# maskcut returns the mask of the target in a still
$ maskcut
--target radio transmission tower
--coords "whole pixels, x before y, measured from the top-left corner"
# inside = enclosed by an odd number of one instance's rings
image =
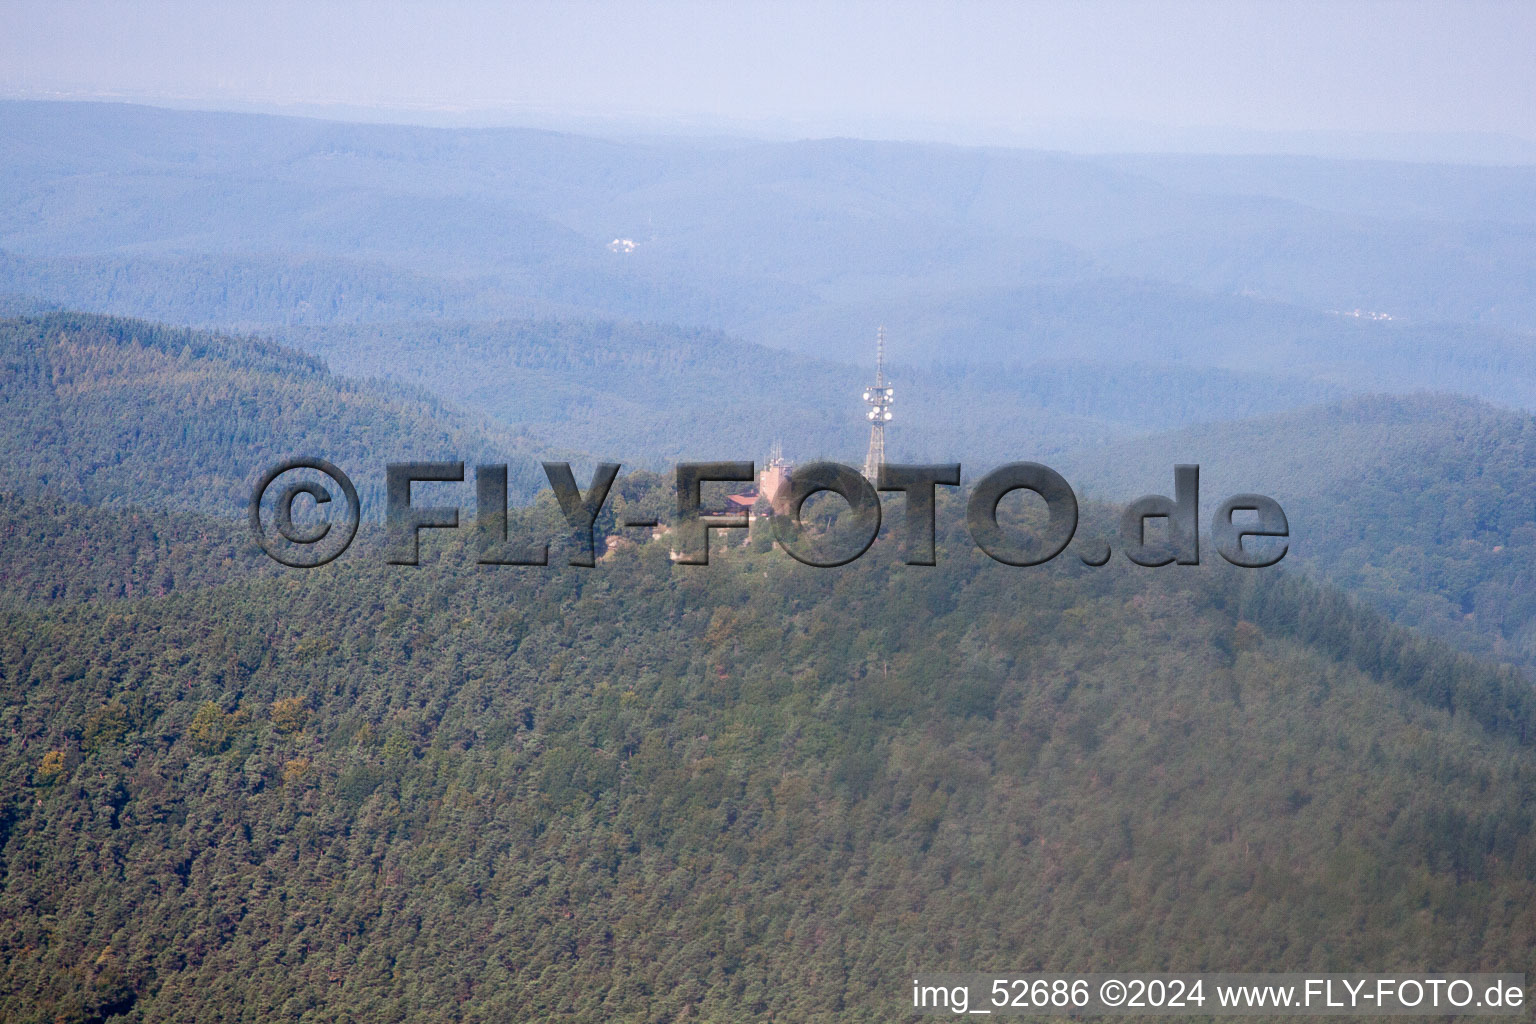
[[[885,378],[883,367],[885,333],[882,325],[877,333],[877,371],[874,385],[865,390],[862,397],[869,407],[865,415],[871,426],[869,446],[862,473],[872,484],[877,481],[879,466],[885,462],[885,447],[884,432],[886,424],[893,418],[890,409],[893,399],[893,389]]]

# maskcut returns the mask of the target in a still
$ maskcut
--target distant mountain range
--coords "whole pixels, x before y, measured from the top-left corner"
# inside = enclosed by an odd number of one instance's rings
[[[0,103],[0,801],[0,1018],[22,1022],[250,1019],[890,1020],[914,970],[1518,970],[1536,948],[1536,578],[1536,169],[1254,158],[1095,156],[855,141],[613,140],[527,130],[445,130],[86,104]],[[776,551],[765,529],[717,545],[709,567],[673,564],[667,539],[629,531],[595,568],[479,566],[470,530],[434,532],[417,567],[384,564],[374,521],[345,556],[319,571],[283,570],[257,551],[240,519],[260,471],[288,455],[322,455],[352,472],[367,511],[383,508],[383,463],[405,457],[511,465],[510,531],[553,535],[561,514],[537,461],[624,462],[603,535],[624,505],[665,520],[675,506],[669,467],[677,459],[760,459],[779,440],[793,460],[859,461],[866,441],[857,401],[880,322],[892,337],[893,459],[963,463],[968,481],[1005,460],[1045,460],[1078,488],[1083,537],[1110,537],[1127,498],[1171,490],[1174,463],[1202,465],[1203,520],[1233,491],[1269,493],[1289,514],[1291,552],[1279,568],[1241,572],[1209,552],[1200,566],[1006,567],[976,551],[957,494],[939,497],[937,567],[899,564],[896,502],[869,554],[841,569],[810,569]],[[1009,531],[1032,522],[1020,494],[1001,510]]]
[[[1536,289],[1523,271],[1536,245],[1536,168],[1443,166],[1249,157],[1117,158],[835,139],[779,143],[686,139],[623,142],[523,129],[448,130],[94,104],[10,102],[0,103],[0,174],[12,198],[0,211],[0,249],[24,258],[332,257],[488,285],[501,303],[531,303],[758,333],[797,313],[818,323],[813,310],[915,298],[944,305],[947,293],[1124,277],[1293,304],[1312,311],[1365,308],[1420,321],[1474,322],[1523,330],[1536,328]],[[957,332],[946,339],[951,348],[1029,344],[1028,337],[969,338]],[[235,294],[225,301],[280,321],[303,315]],[[475,317],[519,312],[461,305],[450,315]],[[633,252],[612,253],[610,241],[634,239]],[[116,307],[110,311],[166,315],[149,309]]]

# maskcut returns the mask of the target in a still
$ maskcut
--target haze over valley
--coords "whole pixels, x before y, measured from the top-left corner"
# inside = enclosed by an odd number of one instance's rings
[[[782,87],[783,110],[756,110],[736,78],[720,87],[753,116],[666,118],[650,108],[687,84],[661,57],[627,113],[582,117],[577,100],[518,125],[440,105],[405,124],[376,96],[352,119],[290,116],[230,64],[238,104],[193,101],[207,50],[165,69],[188,93],[112,71],[162,104],[107,102],[70,51],[57,59],[88,101],[58,99],[29,51],[0,107],[0,867],[0,1019],[91,1024],[214,1020],[893,1020],[917,971],[1525,971],[1536,946],[1536,161],[1504,104],[1452,131],[1422,96],[1379,133],[1343,119],[1324,137],[1276,115],[1226,128],[1063,130],[1050,138],[1154,139],[1144,147],[1024,148],[987,103],[910,138],[790,128],[844,122],[813,101],[822,61]],[[786,513],[773,488],[819,459],[860,467],[889,385],[886,462],[962,464],[962,486],[937,488],[934,566],[905,561],[906,497],[885,494],[883,526],[865,555],[834,569],[801,565],[774,541]],[[249,502],[265,470],[294,455],[331,460],[354,480],[362,505],[353,546],[322,568],[283,568],[252,539]],[[968,493],[989,470],[1023,460],[1061,471],[1079,499],[1075,540],[1048,565],[1017,567],[986,557],[966,519]],[[1131,565],[1120,514],[1136,496],[1175,493],[1174,466],[1200,465],[1200,565]],[[754,510],[749,530],[712,530],[709,566],[678,564],[676,463],[735,460],[784,475],[704,489],[708,512]],[[1288,517],[1283,562],[1240,570],[1218,555],[1210,518],[1226,496],[1267,494]],[[464,462],[464,479],[417,483],[411,502],[457,509],[456,528],[420,530],[419,565],[393,564],[386,463]],[[605,461],[623,468],[593,520],[591,569],[546,467],[568,462],[583,489]],[[849,125],[925,123],[920,95],[847,87]],[[482,531],[477,466],[508,466],[505,534]],[[345,53],[317,109],[335,111],[379,72]],[[1014,492],[997,506],[1008,537],[1047,529],[1040,502]],[[805,506],[813,541],[846,539],[851,519],[825,494]],[[344,502],[303,499],[288,510],[321,535],[344,524]],[[487,539],[546,546],[545,562],[495,557]],[[937,97],[964,93],[964,61],[928,82]],[[973,16],[969,7],[932,31],[935,53]],[[396,10],[377,26],[385,48],[411,18]],[[990,41],[966,59],[1001,76]],[[451,61],[467,84],[488,64]],[[1220,153],[1184,142],[1237,138]]]

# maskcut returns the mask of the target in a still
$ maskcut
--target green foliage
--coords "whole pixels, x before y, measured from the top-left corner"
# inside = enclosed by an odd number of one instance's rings
[[[0,466],[0,490],[96,505],[145,504],[180,512],[200,511],[239,516],[259,475],[280,460],[298,454],[325,457],[355,475],[365,514],[382,517],[384,463],[432,452],[450,459],[511,462],[509,480],[512,493],[530,496],[542,480],[526,438],[448,410],[435,400],[393,388],[333,378],[316,359],[261,341],[177,329],[135,321],[68,313],[0,321],[0,442],[7,454]]]
[[[470,322],[437,320],[274,328],[270,333],[286,345],[321,356],[338,373],[426,386],[440,396],[543,438],[630,464],[665,470],[676,460],[762,458],[776,441],[802,460],[821,453],[859,452],[868,439],[856,398],[868,375],[868,352],[857,352],[857,365],[763,347],[719,331],[653,324],[561,318]],[[939,366],[896,365],[890,368],[900,388],[900,431],[892,437],[905,458],[964,459],[972,465],[1016,460],[1021,449],[1034,453],[1096,442],[1131,428],[1143,429],[1286,409],[1335,397],[1338,387],[1275,374],[1087,360],[1027,362],[1013,353],[974,367],[954,360]]]
[[[596,570],[477,568],[470,537],[427,543],[421,568],[383,566],[373,541],[339,567],[180,589],[169,595],[10,609],[0,622],[0,726],[19,740],[0,750],[0,1010],[7,1020],[203,1020],[223,1014],[314,1019],[886,1020],[898,1013],[909,972],[1002,963],[1023,969],[1371,969],[1429,962],[1447,970],[1506,967],[1536,950],[1533,707],[1529,684],[1387,625],[1374,614],[1289,576],[1219,569],[1007,568],[978,557],[945,500],[937,568],[901,566],[892,538],[846,569],[814,571],[754,545],[717,545],[709,568],[672,566],[662,542],[617,548]],[[1103,529],[1105,510],[1087,506],[1085,529]],[[515,512],[513,529],[527,528],[538,509]]]
[[[1536,418],[1452,395],[1356,398],[1337,405],[1242,423],[1216,425],[1119,445],[1082,460],[1074,475],[1118,494],[1164,493],[1171,485],[1169,452],[1201,453],[1202,491],[1209,506],[1224,495],[1254,490],[1274,496],[1288,512],[1292,538],[1287,561],[1332,582],[1402,623],[1482,656],[1526,667],[1536,666]]]
[[[214,701],[204,701],[198,708],[188,728],[188,735],[195,749],[204,754],[213,754],[223,750],[229,739],[227,716]]]
[[[1108,449],[1117,434],[1266,412],[1358,391],[1452,388],[1523,406],[1536,401],[1529,168],[1432,168],[1263,159],[1078,157],[834,140],[779,144],[633,142],[524,131],[445,131],[85,105],[1,104],[0,180],[0,529],[0,1014],[6,1021],[892,1019],[912,971],[942,969],[1517,969],[1536,949],[1536,694],[1527,675],[1439,644],[1529,668],[1536,660],[1531,419],[1449,399],[1373,400]],[[366,510],[382,508],[381,465],[398,456],[513,462],[514,531],[559,536],[560,518],[532,458],[573,449],[661,469],[676,458],[756,458],[778,437],[802,460],[863,450],[850,407],[875,322],[893,323],[904,459],[986,463],[1084,453],[1079,493],[1166,491],[1173,461],[1202,461],[1207,494],[1270,492],[1292,513],[1293,567],[1328,576],[1360,601],[1290,573],[1059,565],[1014,571],[979,557],[945,499],[938,568],[897,565],[891,530],[854,566],[823,572],[795,565],[760,535],[716,549],[709,569],[673,566],[662,544],[615,526],[620,514],[671,515],[667,477],[625,476],[600,532],[624,536],[589,573],[564,568],[569,540],[554,540],[549,569],[478,568],[468,532],[427,538],[421,568],[384,567],[374,523],[338,565],[287,573],[255,554],[237,521],[257,473],[281,456],[318,453],[357,470]],[[52,310],[55,304],[266,332],[283,344]],[[1110,535],[1109,510],[1084,502],[1084,536]],[[1392,312],[1383,322],[1325,311],[1359,307]],[[632,254],[606,250],[615,232],[640,239]]]
[[[282,733],[292,733],[301,730],[307,721],[308,713],[304,699],[299,697],[285,697],[272,702],[270,716],[273,727]]]
[[[66,766],[65,756],[62,750],[54,749],[46,752],[41,759],[34,777],[37,786],[51,786],[63,776]]]
[[[276,566],[251,541],[247,526],[229,519],[186,513],[179,514],[93,508],[53,498],[0,494],[0,532],[6,563],[0,578],[0,601],[16,604],[65,602],[165,595],[180,589],[277,574]]]

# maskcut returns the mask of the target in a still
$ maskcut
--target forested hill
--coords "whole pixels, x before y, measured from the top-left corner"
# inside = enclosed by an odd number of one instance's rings
[[[419,320],[583,319],[648,321],[722,330],[778,349],[865,366],[874,325],[888,323],[893,360],[983,365],[1072,360],[1261,372],[1288,386],[1390,391],[1435,386],[1536,409],[1536,291],[1526,270],[1536,256],[1536,173],[1525,167],[1486,168],[1197,157],[1170,161],[835,139],[775,143],[714,139],[599,139],[535,130],[447,130],[95,104],[0,102],[0,291],[77,309],[239,330]]]
[[[59,313],[0,321],[0,490],[94,505],[137,504],[156,508],[242,516],[256,478],[277,460],[296,455],[325,457],[355,475],[366,511],[382,509],[383,463],[398,458],[484,459],[511,463],[513,491],[526,498],[543,482],[532,457],[544,449],[524,435],[479,416],[454,411],[418,389],[333,377],[320,360],[268,342],[108,317]]]
[[[1292,578],[1222,569],[1004,568],[977,555],[944,502],[938,568],[903,567],[885,542],[844,570],[806,569],[763,543],[717,549],[709,567],[673,566],[661,544],[621,548],[595,570],[477,568],[463,538],[433,539],[418,569],[349,556],[323,569],[149,598],[0,611],[0,880],[0,1017],[18,1022],[255,1019],[889,1020],[903,1014],[911,971],[945,969],[1375,970],[1430,963],[1443,970],[1519,968],[1536,950],[1536,860],[1530,808],[1536,799],[1536,702],[1525,683],[1405,635]]]
[[[0,602],[17,605],[161,596],[192,587],[242,581],[276,573],[279,567],[253,543],[246,523],[225,514],[180,513],[83,505],[54,498],[0,493]]]
[[[582,450],[653,468],[700,458],[761,458],[776,441],[798,462],[822,455],[857,464],[868,441],[858,395],[872,375],[873,337],[867,361],[851,364],[758,345],[725,332],[661,324],[569,318],[525,318],[487,321],[417,320],[370,324],[273,328],[268,332],[283,343],[320,356],[339,374],[419,383],[444,399]],[[1080,358],[1032,365],[1016,361],[965,365],[939,357],[926,364],[890,362],[886,370],[901,392],[890,442],[893,460],[965,461],[975,465],[1045,457],[1142,430],[1271,412],[1337,397],[1338,386],[1301,377],[1203,367],[1129,364]]]
[[[766,348],[717,331],[658,324],[570,319],[511,319],[492,321],[414,321],[278,329],[270,332],[289,346],[318,355],[340,374],[418,382],[449,401],[605,458],[662,469],[679,460],[761,459],[777,439],[795,456],[846,454],[868,439],[860,436],[857,402],[863,374],[855,367]]]
[[[631,316],[740,328],[805,313],[823,330],[803,336],[817,350],[852,341],[814,308],[921,295],[929,318],[963,291],[1129,275],[1229,295],[1255,295],[1312,310],[1383,310],[1408,318],[1536,327],[1536,288],[1526,271],[1536,247],[1532,168],[1423,167],[1313,160],[1302,173],[1329,179],[1325,189],[1298,183],[1294,161],[1186,156],[1182,173],[1168,161],[1089,159],[1068,154],[840,139],[763,142],[711,139],[604,139],[525,129],[455,130],[84,103],[0,102],[0,176],[13,200],[0,208],[0,249],[27,258],[275,253],[338,256],[451,275],[490,276],[511,295]],[[246,275],[247,296],[274,284],[263,275]],[[636,241],[632,251],[609,251],[611,240]]]
[[[1335,582],[1401,622],[1452,641],[1463,648],[1530,667],[1536,664],[1536,417],[1459,396],[1424,394],[1354,398],[1334,405],[1239,422],[1215,424],[1120,443],[1073,459],[1072,478],[1102,497],[1169,492],[1173,464],[1190,460],[1202,465],[1202,491],[1210,502],[1232,493],[1255,491],[1278,498],[1291,518],[1291,558],[1312,573]]]
[[[1339,398],[1438,384],[1536,409],[1536,170],[1249,165],[1233,180],[1220,165],[846,141],[608,140],[523,130],[449,131],[97,105],[0,103],[0,913],[0,1022],[143,1024],[216,1021],[885,1021],[907,1017],[914,971],[1522,971],[1536,954],[1536,420],[1467,399]],[[1201,567],[1086,566],[1074,548],[1044,568],[1008,568],[978,553],[949,489],[938,498],[938,565],[900,564],[898,496],[870,552],[838,570],[800,566],[759,533],[714,536],[709,566],[674,564],[666,538],[613,526],[632,502],[646,519],[676,508],[669,476],[626,472],[602,518],[602,561],[569,568],[538,459],[757,459],[780,437],[795,461],[862,456],[858,397],[878,323],[891,325],[895,459],[963,462],[969,476],[1005,460],[1043,458],[1079,488],[1082,538],[1110,536],[1115,511],[1093,499],[1170,491],[1175,462],[1202,464],[1203,519],[1237,490],[1275,495],[1290,514],[1292,555],[1277,569],[1238,571],[1205,548]],[[375,516],[388,460],[511,463],[510,536],[553,540],[549,566],[480,566],[472,529],[425,531],[420,566],[385,565],[376,522],[328,566],[289,571],[256,552],[240,520],[259,474],[291,455],[324,456],[350,472]],[[265,339],[50,309],[50,304],[265,332]],[[1017,495],[1001,511],[1011,535],[1040,512]]]

